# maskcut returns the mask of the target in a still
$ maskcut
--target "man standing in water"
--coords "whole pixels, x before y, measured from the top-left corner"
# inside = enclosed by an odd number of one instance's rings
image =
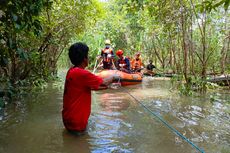
[[[76,134],[80,134],[85,131],[88,123],[88,119],[90,115],[91,109],[91,90],[100,88],[102,86],[106,86],[114,80],[112,79],[118,79],[118,76],[111,76],[107,78],[103,79],[84,69],[88,66],[88,53],[89,49],[87,45],[79,42],[72,45],[69,49],[69,57],[71,61],[74,66],[69,69],[66,76],[66,77],[63,100],[63,105],[62,116],[64,125],[67,130],[72,133]]]

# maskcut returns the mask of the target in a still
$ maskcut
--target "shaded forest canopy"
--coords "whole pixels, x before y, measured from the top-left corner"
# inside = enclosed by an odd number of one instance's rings
[[[58,68],[68,65],[67,50],[70,45],[77,41],[82,41],[88,44],[90,48],[91,67],[93,67],[95,57],[99,54],[99,50],[104,46],[104,39],[110,39],[115,50],[119,49],[123,49],[126,55],[132,57],[137,51],[141,52],[143,61],[153,60],[156,66],[163,71],[171,71],[177,74],[181,74],[183,79],[188,83],[193,79],[200,79],[204,81],[209,73],[216,74],[228,74],[230,71],[230,53],[229,49],[230,43],[230,25],[229,0],[164,0],[166,1],[158,0],[154,1],[150,0],[109,0],[105,1],[93,0],[39,0],[35,1],[27,0],[0,0],[0,79],[1,83],[0,90],[9,89],[14,89],[18,86],[28,86],[35,85],[43,80],[48,80],[51,76],[56,74]]]

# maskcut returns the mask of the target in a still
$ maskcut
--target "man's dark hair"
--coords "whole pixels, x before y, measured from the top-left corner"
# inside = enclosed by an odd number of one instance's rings
[[[72,45],[71,46],[69,49],[69,57],[71,61],[71,62],[74,66],[78,66],[82,63],[85,58],[88,58],[88,53],[89,49],[87,45],[83,43],[79,42],[77,43],[76,43]]]

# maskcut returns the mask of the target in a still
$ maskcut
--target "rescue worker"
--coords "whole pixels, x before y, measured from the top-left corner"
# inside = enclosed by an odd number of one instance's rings
[[[115,67],[113,57],[114,59],[114,55],[113,50],[111,46],[111,43],[109,39],[108,38],[105,42],[105,48],[101,50],[101,55],[103,67],[105,69],[113,69]]]
[[[133,72],[141,72],[141,69],[145,68],[143,66],[143,65],[142,61],[140,57],[140,52],[139,52],[135,54],[135,58],[131,61],[131,68]]]
[[[123,55],[123,50],[117,50],[116,54],[119,58],[116,63],[117,67],[118,70],[128,73],[130,73],[130,62],[128,58],[124,56]]]

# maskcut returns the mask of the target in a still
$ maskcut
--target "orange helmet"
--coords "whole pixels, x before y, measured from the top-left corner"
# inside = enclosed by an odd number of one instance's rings
[[[118,56],[123,55],[123,50],[117,50],[116,55]]]

